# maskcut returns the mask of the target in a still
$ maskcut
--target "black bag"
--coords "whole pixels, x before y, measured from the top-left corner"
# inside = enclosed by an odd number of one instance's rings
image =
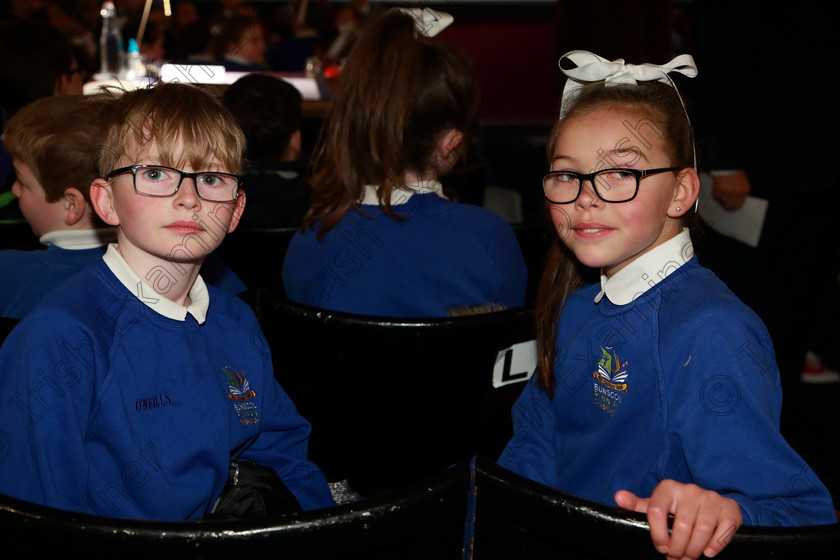
[[[249,461],[240,462],[231,461],[228,481],[214,505],[209,517],[213,519],[240,519],[255,520],[277,515],[302,512],[302,508],[296,498],[272,468],[259,465]]]

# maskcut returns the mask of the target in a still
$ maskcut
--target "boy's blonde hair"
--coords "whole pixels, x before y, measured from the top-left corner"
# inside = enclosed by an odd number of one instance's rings
[[[99,176],[97,162],[101,120],[112,100],[109,96],[99,95],[89,96],[64,95],[41,98],[23,107],[10,118],[5,127],[3,135],[4,146],[8,153],[28,166],[44,190],[48,202],[57,202],[69,187],[74,187],[82,193],[87,203],[90,203],[89,192],[91,182]]]
[[[122,93],[104,121],[99,162],[100,178],[117,167],[119,158],[142,150],[154,141],[161,161],[138,161],[133,163],[153,163],[179,168],[189,163],[193,171],[206,171],[209,163],[215,159],[225,168],[211,170],[240,174],[245,147],[245,138],[237,122],[217,97],[193,85],[178,83],[159,83],[151,87]],[[179,160],[174,159],[180,149]]]

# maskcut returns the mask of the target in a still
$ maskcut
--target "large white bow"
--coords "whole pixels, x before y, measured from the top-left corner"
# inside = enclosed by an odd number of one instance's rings
[[[668,84],[677,89],[669,75],[670,72],[677,72],[689,77],[695,77],[698,73],[693,57],[687,54],[679,55],[663,66],[645,63],[640,65],[626,64],[622,58],[612,62],[589,51],[577,50],[566,52],[557,63],[564,75],[568,78],[565,85],[561,105],[561,115],[565,113],[565,109],[570,101],[575,98],[578,91],[585,83],[604,81],[606,86],[621,84],[634,84],[645,81],[659,81]],[[577,67],[569,69],[562,68],[565,60],[573,62]]]
[[[415,20],[415,28],[418,33],[427,37],[434,37],[454,21],[453,15],[447,13],[434,10],[427,7],[421,8],[399,8],[399,10],[412,16]]]
[[[679,55],[666,64],[658,65],[645,63],[640,65],[626,64],[622,58],[612,62],[589,51],[574,50],[566,53],[559,59],[558,66],[567,78],[561,102],[560,119],[564,117],[571,101],[575,99],[580,89],[587,83],[604,81],[606,87],[622,84],[635,84],[646,81],[659,81],[670,85],[676,92],[685,111],[685,105],[674,82],[669,75],[670,72],[677,72],[691,78],[695,77],[698,73],[693,57],[687,54]],[[577,65],[576,69],[563,69],[563,60],[569,60]],[[696,170],[696,152],[693,164]]]

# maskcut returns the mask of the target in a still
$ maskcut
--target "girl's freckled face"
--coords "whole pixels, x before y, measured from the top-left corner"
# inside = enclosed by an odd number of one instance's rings
[[[577,201],[567,204],[549,204],[549,212],[558,235],[584,265],[601,269],[608,277],[617,272],[633,260],[678,234],[681,230],[680,221],[666,217],[678,184],[674,173],[667,172],[642,179],[636,197],[631,201],[620,203],[607,203],[597,197],[590,182],[585,182]],[[564,170],[586,173],[599,169],[618,166],[640,169],[668,167],[672,164],[662,145],[640,146],[624,124],[638,121],[641,117],[633,112],[604,108],[569,117],[563,124],[556,141],[552,165],[552,171]]]

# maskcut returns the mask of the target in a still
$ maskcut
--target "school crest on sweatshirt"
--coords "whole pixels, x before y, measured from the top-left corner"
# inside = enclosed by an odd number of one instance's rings
[[[259,411],[255,400],[256,392],[251,388],[250,384],[242,372],[237,371],[226,365],[222,369],[226,376],[228,381],[228,398],[231,402],[241,424],[245,425],[254,424],[259,422]]]
[[[628,374],[626,361],[622,363],[614,347],[601,347],[602,357],[598,363],[596,371],[592,373],[594,380],[594,401],[597,406],[611,414],[615,414],[621,404],[622,397],[628,390],[627,378]]]

